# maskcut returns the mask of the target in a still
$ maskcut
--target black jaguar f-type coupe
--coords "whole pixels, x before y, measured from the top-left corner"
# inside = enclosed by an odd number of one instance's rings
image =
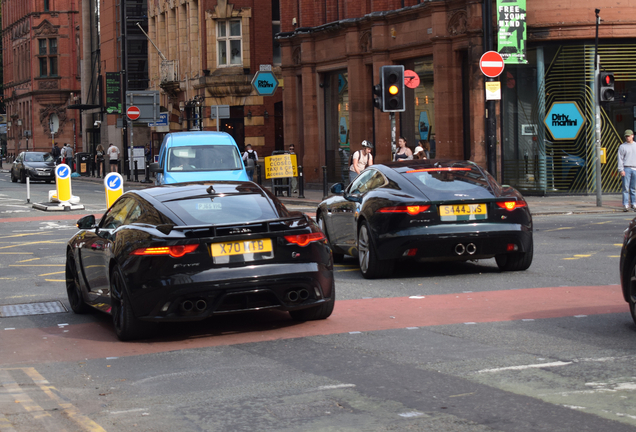
[[[324,319],[331,315],[335,301],[335,292],[331,251],[324,235],[310,217],[300,212],[290,212],[270,192],[251,182],[216,182],[160,187],[128,192],[120,197],[97,223],[91,214],[77,221],[79,230],[68,243],[66,253],[66,285],[69,302],[74,312],[83,313],[92,307],[112,314],[115,332],[120,340],[130,340],[149,336],[155,322],[201,320],[212,315],[273,308],[290,312],[291,318],[302,321]]]
[[[531,265],[533,257],[532,219],[527,203],[519,192],[512,187],[499,185],[491,175],[474,163],[465,161],[423,160],[409,160],[368,167],[342,193],[343,184],[336,184],[332,188],[333,195],[319,204],[316,216],[319,224],[332,246],[334,261],[340,261],[344,254],[358,256],[362,275],[366,278],[386,277],[392,273],[395,262],[399,260],[439,261],[495,258],[500,269],[510,271],[525,270]]]

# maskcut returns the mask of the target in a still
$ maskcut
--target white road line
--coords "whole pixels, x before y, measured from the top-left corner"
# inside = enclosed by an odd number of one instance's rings
[[[524,365],[514,366],[490,369],[484,369],[476,372],[479,373],[488,373],[504,371],[511,370],[523,370],[537,368],[552,367],[556,367],[568,365],[575,363],[573,362],[566,362],[559,361],[555,362],[547,363]]]

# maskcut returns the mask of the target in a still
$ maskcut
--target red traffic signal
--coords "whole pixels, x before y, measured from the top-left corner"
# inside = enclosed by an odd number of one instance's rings
[[[608,102],[614,100],[615,93],[614,84],[615,82],[613,73],[605,72],[600,72],[599,94],[599,98],[600,102]]]

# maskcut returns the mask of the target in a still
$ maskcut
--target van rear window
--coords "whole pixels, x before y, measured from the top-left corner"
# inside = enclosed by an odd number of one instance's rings
[[[170,148],[167,157],[167,170],[171,172],[184,171],[214,171],[241,170],[243,166],[240,154],[234,146],[220,145],[200,145],[198,146],[183,146]]]

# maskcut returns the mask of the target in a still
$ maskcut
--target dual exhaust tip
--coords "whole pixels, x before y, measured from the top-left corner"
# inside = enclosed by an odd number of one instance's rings
[[[459,256],[464,255],[466,252],[468,255],[472,255],[476,253],[477,249],[476,245],[474,243],[470,243],[465,246],[461,243],[458,243],[454,248],[454,252]]]
[[[288,301],[292,302],[303,301],[308,299],[309,297],[309,291],[305,289],[301,289],[297,291],[293,290],[289,291],[286,296]]]
[[[201,299],[196,301],[186,300],[182,302],[180,308],[182,312],[187,313],[193,312],[200,313],[207,309],[207,302]]]

